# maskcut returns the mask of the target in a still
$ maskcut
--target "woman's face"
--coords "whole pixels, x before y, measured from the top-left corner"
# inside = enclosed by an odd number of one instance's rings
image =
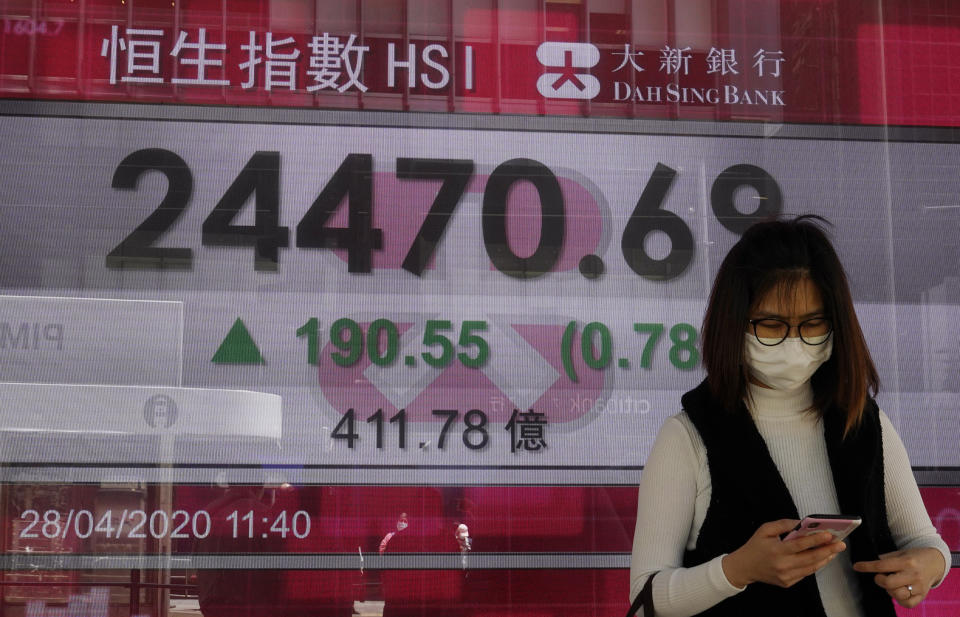
[[[831,328],[819,290],[809,278],[802,278],[795,284],[777,286],[761,299],[750,313],[750,324],[747,328],[745,353],[750,375],[750,382],[763,387],[788,390],[805,384],[817,369],[830,355],[832,348],[830,337]]]
[[[749,315],[751,320],[775,319],[787,322],[790,326],[787,336],[792,339],[800,336],[796,326],[802,322],[817,318],[826,316],[822,297],[817,287],[808,277],[804,277],[794,287],[786,288],[779,286],[769,291],[756,305]],[[762,324],[758,329],[757,335],[764,336]],[[776,333],[768,332],[772,335],[776,337]]]

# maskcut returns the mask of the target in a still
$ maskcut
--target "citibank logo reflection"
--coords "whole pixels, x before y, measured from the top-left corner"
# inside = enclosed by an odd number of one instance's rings
[[[577,395],[570,398],[570,410],[574,417],[579,417],[588,413],[607,414],[642,415],[649,413],[651,406],[649,400],[643,399],[637,399],[629,396],[623,397],[598,398],[584,397]]]
[[[178,409],[174,400],[167,395],[160,394],[149,397],[144,406],[143,413],[146,423],[153,428],[169,428],[176,422],[178,414]]]

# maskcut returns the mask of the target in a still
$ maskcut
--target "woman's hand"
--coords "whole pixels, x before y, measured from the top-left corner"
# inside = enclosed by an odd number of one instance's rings
[[[828,532],[822,532],[782,542],[779,536],[792,530],[799,521],[790,518],[762,524],[749,540],[741,547],[723,558],[722,567],[727,580],[736,587],[743,587],[752,582],[762,582],[783,587],[789,587],[828,564],[837,554],[845,549],[846,545]]]
[[[942,553],[934,548],[916,548],[897,551],[881,555],[879,560],[853,563],[854,569],[859,572],[873,572],[878,573],[874,578],[875,582],[902,606],[908,608],[913,608],[923,600],[933,585],[939,581],[943,574],[945,565]]]

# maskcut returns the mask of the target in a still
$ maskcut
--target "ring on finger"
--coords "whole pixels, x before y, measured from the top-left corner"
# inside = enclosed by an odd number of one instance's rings
[[[913,596],[914,594],[912,585],[907,585],[906,588],[910,596]]]

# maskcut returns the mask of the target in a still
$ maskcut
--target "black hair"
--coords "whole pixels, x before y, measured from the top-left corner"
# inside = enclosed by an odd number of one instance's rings
[[[727,412],[736,412],[747,394],[748,373],[744,358],[744,337],[750,313],[767,294],[777,289],[784,293],[792,293],[802,279],[809,279],[820,292],[826,313],[833,324],[833,351],[830,358],[818,369],[811,380],[814,393],[814,407],[821,413],[836,407],[846,415],[845,434],[858,425],[868,396],[875,395],[879,385],[879,378],[856,315],[845,271],[823,227],[830,225],[826,219],[815,215],[804,215],[793,218],[763,221],[750,226],[722,261],[713,285],[702,329],[702,356],[711,392]]]

